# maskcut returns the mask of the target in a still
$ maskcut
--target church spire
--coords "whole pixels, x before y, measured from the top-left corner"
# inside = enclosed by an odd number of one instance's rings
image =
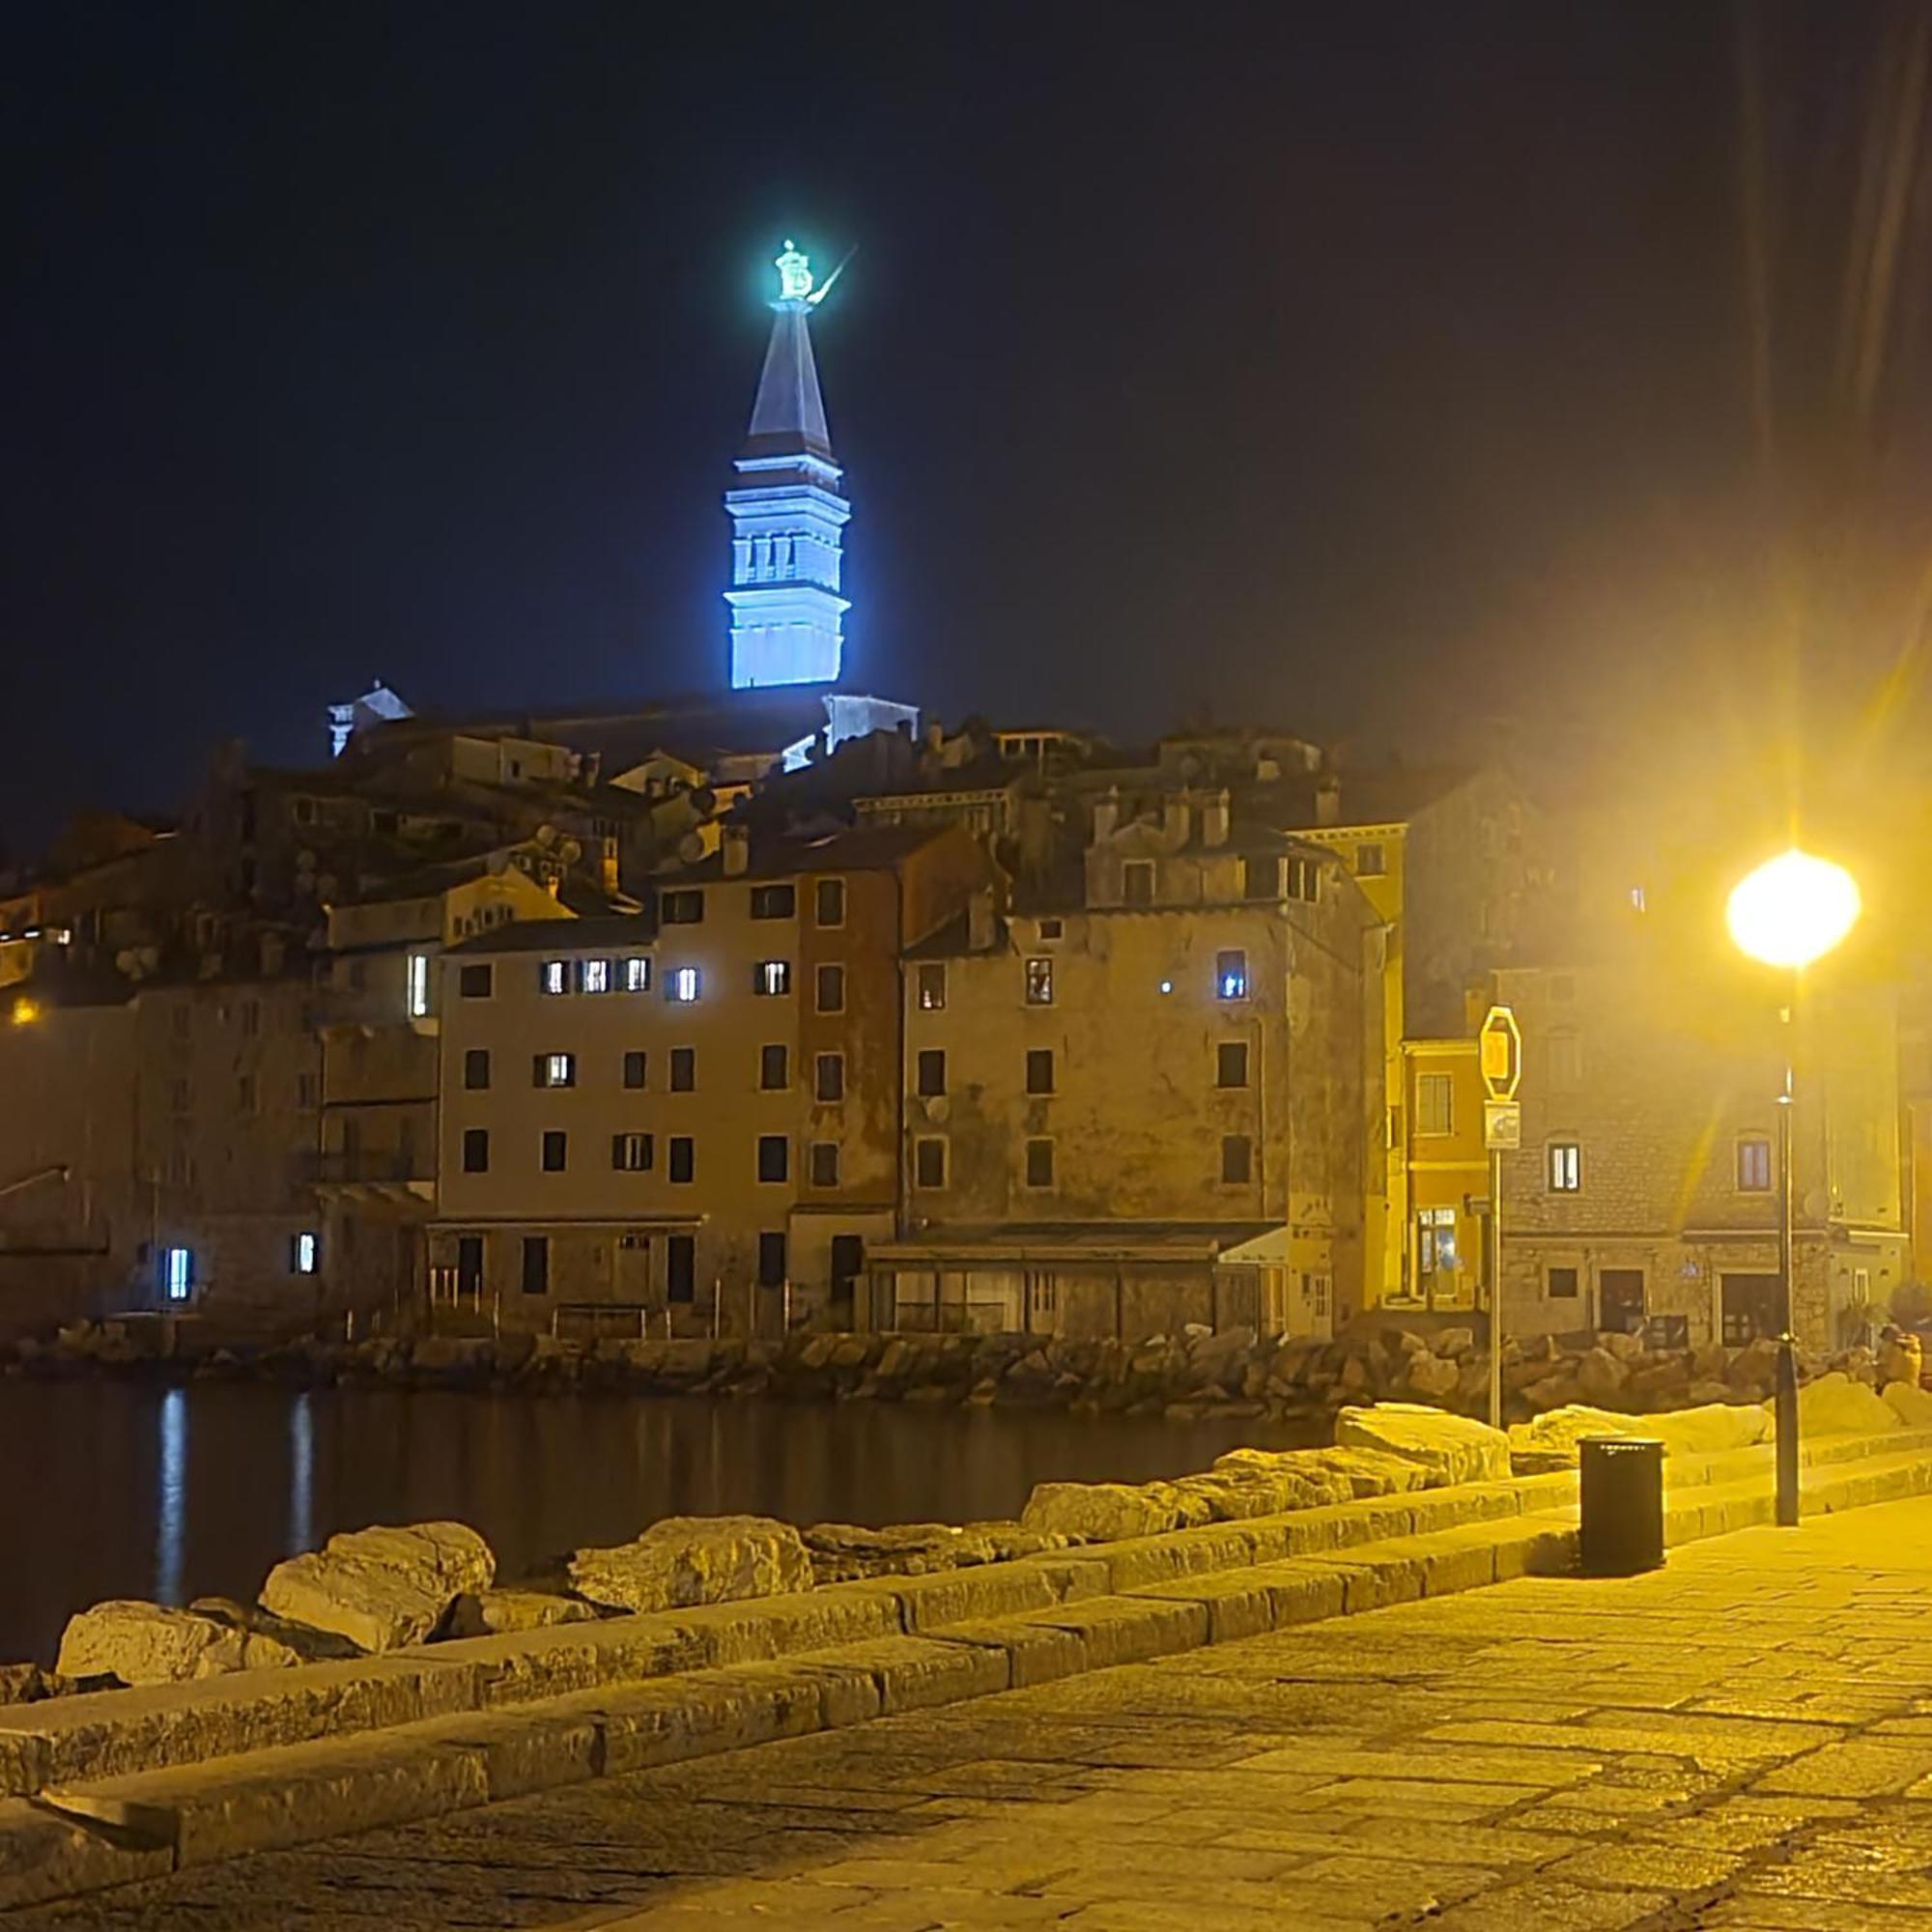
[[[829,290],[838,271],[815,290],[808,257],[788,239],[775,265],[781,280],[773,327],[744,448],[734,464],[738,478],[724,499],[733,526],[732,587],[724,593],[731,611],[730,675],[733,688],[837,681],[842,666],[842,616],[849,603],[839,595],[840,534],[851,508],[838,490],[842,473],[835,462],[808,327],[810,311]]]

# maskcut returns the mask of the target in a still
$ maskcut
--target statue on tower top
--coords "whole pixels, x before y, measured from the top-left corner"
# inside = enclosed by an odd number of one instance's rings
[[[798,249],[794,242],[787,237],[782,251],[774,261],[781,276],[781,301],[810,301],[813,286],[809,257]]]

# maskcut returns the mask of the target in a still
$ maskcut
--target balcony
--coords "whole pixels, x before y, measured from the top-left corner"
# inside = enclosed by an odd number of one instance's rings
[[[315,1186],[353,1189],[374,1198],[429,1202],[434,1200],[435,1179],[428,1154],[408,1150],[373,1149],[365,1150],[305,1151],[300,1159],[301,1179]]]

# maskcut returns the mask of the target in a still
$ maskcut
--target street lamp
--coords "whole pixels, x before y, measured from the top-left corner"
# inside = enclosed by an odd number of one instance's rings
[[[1777,1524],[1794,1527],[1799,1520],[1798,1404],[1793,1327],[1793,1236],[1792,1118],[1794,1080],[1789,1033],[1804,969],[1843,941],[1857,920],[1862,904],[1856,880],[1843,867],[1794,847],[1753,870],[1733,889],[1727,904],[1727,923],[1734,942],[1747,956],[1790,973],[1790,1000],[1781,1012],[1786,1049],[1783,1088],[1778,1097],[1780,1333],[1775,1395]]]

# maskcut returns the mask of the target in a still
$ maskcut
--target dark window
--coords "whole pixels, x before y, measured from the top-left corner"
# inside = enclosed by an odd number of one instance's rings
[[[1222,1143],[1221,1177],[1223,1183],[1244,1185],[1250,1183],[1252,1167],[1252,1151],[1250,1137],[1244,1135],[1223,1136]]]
[[[465,1235],[457,1238],[457,1273],[459,1289],[473,1295],[482,1286],[484,1266],[484,1250],[483,1237],[479,1235]]]
[[[1385,871],[1385,854],[1383,845],[1378,842],[1365,842],[1356,847],[1354,870],[1358,876],[1382,876]]]
[[[1742,1191],[1761,1192],[1770,1190],[1772,1185],[1772,1150],[1769,1138],[1747,1137],[1737,1143],[1737,1188]]]
[[[627,1050],[623,1056],[623,1084],[626,1089],[641,1090],[647,1087],[647,1053],[643,1050]]]
[[[1244,1041],[1222,1041],[1217,1048],[1217,1085],[1224,1089],[1240,1089],[1248,1086],[1248,1044]]]
[[[853,1293],[855,1280],[864,1267],[864,1245],[862,1236],[850,1234],[840,1234],[833,1236],[830,1259],[831,1292],[834,1298],[849,1300]]]
[[[1550,1266],[1548,1271],[1548,1294],[1549,1298],[1576,1299],[1578,1294],[1579,1270],[1573,1266]]]
[[[790,884],[753,886],[751,895],[751,917],[755,920],[767,920],[791,918],[795,911],[795,888]]]
[[[663,924],[695,924],[702,922],[704,911],[704,893],[698,889],[679,889],[663,892],[660,901],[660,920]]]
[[[476,1174],[489,1172],[490,1134],[486,1128],[470,1128],[464,1131],[462,1146],[462,1163],[464,1172]]]
[[[523,1237],[522,1250],[522,1288],[525,1294],[543,1295],[549,1292],[549,1238],[540,1235]]]
[[[696,1086],[696,1049],[687,1045],[670,1049],[670,1091],[675,1092],[693,1092]]]
[[[1028,1049],[1026,1057],[1026,1092],[1030,1094],[1052,1094],[1055,1091],[1055,1055],[1053,1049]]]
[[[1319,902],[1321,878],[1320,860],[1304,857],[1291,858],[1287,864],[1288,896],[1309,903]]]
[[[541,1163],[544,1172],[563,1172],[567,1167],[567,1133],[563,1130],[545,1130],[542,1135]]]
[[[843,925],[845,919],[845,882],[839,878],[823,878],[815,882],[814,900],[814,921],[819,927],[838,927]]]
[[[689,1136],[673,1136],[669,1143],[668,1170],[670,1182],[681,1184],[693,1182],[695,1173],[695,1140]]]
[[[1605,1268],[1599,1271],[1599,1328],[1612,1332],[1634,1334],[1640,1332],[1645,1321],[1645,1277],[1643,1269]]]
[[[763,1045],[760,1050],[760,1088],[764,1091],[781,1091],[789,1086],[788,1047],[781,1042]]]
[[[1243,896],[1250,900],[1271,900],[1280,897],[1280,857],[1271,855],[1264,857],[1253,857],[1243,860]]]
[[[757,1179],[761,1182],[785,1182],[788,1178],[788,1139],[782,1135],[763,1135],[758,1138],[756,1155]]]
[[[818,965],[815,975],[815,1003],[818,1013],[838,1013],[845,1009],[845,968],[840,964],[829,963]]]
[[[464,1058],[464,1084],[466,1089],[472,1091],[488,1090],[491,1079],[491,1055],[488,1049],[467,1049]]]
[[[922,1138],[915,1142],[915,1185],[926,1189],[940,1189],[946,1186],[946,1141],[939,1138]]]
[[[1036,957],[1025,960],[1025,1001],[1027,1005],[1041,1006],[1054,1004],[1053,960],[1047,957]]]
[[[462,965],[459,974],[459,993],[462,998],[489,998],[493,990],[493,967],[487,963]]]
[[[1054,1184],[1054,1142],[1049,1139],[1028,1139],[1025,1150],[1026,1184],[1031,1188],[1050,1189]]]
[[[1215,984],[1216,998],[1225,1001],[1239,1001],[1248,998],[1249,986],[1245,952],[1238,950],[1225,950],[1216,953]]]
[[[1725,1346],[1742,1347],[1758,1338],[1776,1338],[1782,1330],[1781,1278],[1775,1274],[1720,1274],[1720,1339]]]
[[[786,1278],[786,1237],[783,1232],[760,1232],[758,1243],[758,1283],[762,1288],[779,1288]]]
[[[813,1142],[810,1149],[810,1183],[816,1188],[837,1188],[839,1182],[838,1146],[832,1142]]]
[[[828,1104],[842,1101],[844,1094],[844,1054],[836,1052],[816,1055],[815,1065],[814,1097],[819,1102]]]
[[[695,1300],[695,1236],[687,1234],[672,1234],[667,1239],[667,1298],[673,1303],[689,1304]]]
[[[1060,940],[1064,935],[1064,923],[1060,918],[1040,919],[1037,924],[1037,936],[1043,942],[1052,942]]]
[[[944,1094],[947,1091],[946,1076],[946,1054],[944,1050],[927,1049],[919,1051],[917,1058],[916,1090],[920,1096],[932,1096]]]
[[[1155,867],[1153,861],[1125,861],[1122,866],[1122,901],[1129,906],[1148,906],[1152,904],[1154,896]]]
[[[611,1144],[611,1165],[613,1170],[627,1172],[644,1172],[652,1169],[654,1156],[654,1139],[650,1133],[630,1131],[613,1134]]]

